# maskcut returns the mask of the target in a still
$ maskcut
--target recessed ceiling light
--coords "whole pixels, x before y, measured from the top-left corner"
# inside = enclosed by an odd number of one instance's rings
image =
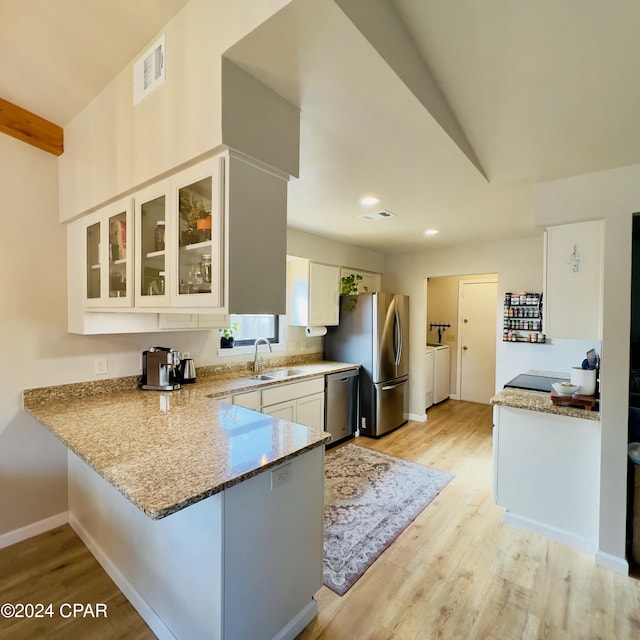
[[[440,232],[436,229],[428,229],[423,232],[425,236],[430,236],[438,234]]]
[[[371,195],[367,196],[363,196],[361,199],[360,197],[359,203],[363,206],[373,206],[379,204],[381,200],[379,197]]]

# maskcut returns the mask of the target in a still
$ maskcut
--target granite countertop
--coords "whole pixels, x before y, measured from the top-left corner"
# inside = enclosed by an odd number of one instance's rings
[[[512,388],[505,388],[491,398],[490,403],[494,405],[511,407],[564,416],[596,421],[600,421],[600,413],[596,410],[589,411],[583,408],[559,405],[559,406],[554,405],[548,392],[535,391]]]
[[[172,392],[142,391],[133,386],[138,377],[115,379],[98,383],[82,383],[45,388],[25,390],[23,394],[25,409],[84,461],[152,519],[160,519],[312,449],[325,444],[330,438],[329,434],[217,400],[216,398],[356,368],[353,364],[320,361],[294,365],[303,375],[276,381],[253,380],[248,371],[201,377],[199,369],[197,383]]]

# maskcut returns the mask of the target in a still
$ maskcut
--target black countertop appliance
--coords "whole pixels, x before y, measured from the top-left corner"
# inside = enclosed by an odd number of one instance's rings
[[[566,382],[568,378],[563,378],[530,374],[520,374],[505,384],[503,388],[512,388],[546,392],[552,392],[552,383],[557,382]]]

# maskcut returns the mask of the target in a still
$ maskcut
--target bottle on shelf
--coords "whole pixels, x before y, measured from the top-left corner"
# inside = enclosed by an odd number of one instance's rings
[[[503,341],[516,342],[545,343],[546,338],[542,331],[542,294],[526,292],[515,294],[506,292],[504,302]]]
[[[161,220],[157,222],[154,233],[154,241],[155,251],[161,251],[165,250],[165,222]]]

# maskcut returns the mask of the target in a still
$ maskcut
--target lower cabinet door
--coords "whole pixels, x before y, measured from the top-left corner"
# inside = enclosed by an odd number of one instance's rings
[[[321,431],[325,431],[324,398],[324,393],[319,393],[296,400],[296,422],[305,426]]]
[[[262,412],[271,416],[287,420],[292,422],[296,421],[296,400],[292,400],[268,406],[262,408]]]
[[[233,404],[239,406],[258,411],[260,411],[261,397],[261,391],[248,392],[248,393],[233,395]]]

